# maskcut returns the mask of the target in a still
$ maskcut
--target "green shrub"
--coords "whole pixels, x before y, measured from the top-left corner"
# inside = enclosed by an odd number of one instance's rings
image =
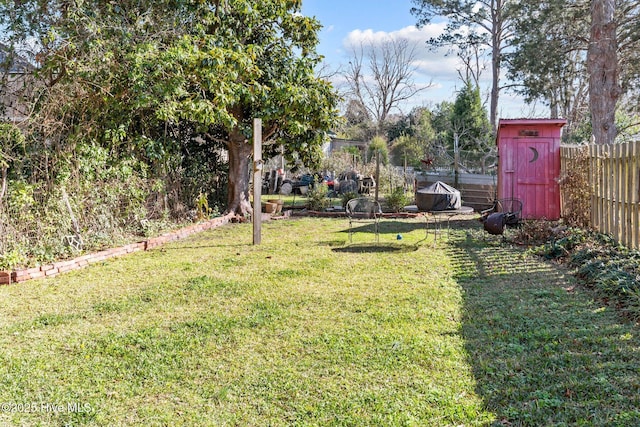
[[[19,250],[12,250],[10,251],[5,251],[4,253],[0,253],[0,270],[10,270],[16,267],[26,265],[27,259],[23,252]]]
[[[565,237],[554,242],[554,246],[547,243],[545,255],[553,255],[554,248],[563,255],[569,255],[565,258],[569,266],[575,268],[575,275],[583,280],[584,284],[596,290],[602,298],[612,303],[627,316],[635,320],[640,319],[640,252],[631,250],[622,246],[609,236],[592,232],[580,231],[570,227],[571,232]],[[562,246],[561,250],[557,249]]]
[[[402,210],[405,206],[409,204],[410,199],[407,195],[402,187],[396,187],[392,192],[385,197],[386,206],[394,212],[398,212]]]
[[[307,208],[310,210],[321,211],[328,207],[330,202],[329,198],[327,197],[328,193],[328,186],[324,183],[316,183],[313,187],[309,188],[309,189],[306,195],[307,197]]]

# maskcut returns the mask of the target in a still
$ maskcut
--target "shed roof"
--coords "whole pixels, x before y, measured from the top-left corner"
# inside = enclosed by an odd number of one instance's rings
[[[499,127],[506,125],[542,125],[546,124],[550,125],[554,125],[562,127],[567,123],[567,119],[545,119],[541,118],[533,119],[520,118],[518,119],[499,119]]]

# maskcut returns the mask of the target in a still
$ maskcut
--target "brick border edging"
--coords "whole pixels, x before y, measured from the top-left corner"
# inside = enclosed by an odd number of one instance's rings
[[[84,255],[79,257],[31,268],[8,271],[0,271],[0,285],[6,285],[23,282],[29,280],[55,276],[61,273],[78,269],[107,259],[124,255],[140,251],[145,251],[153,249],[169,242],[182,239],[190,235],[224,225],[228,223],[235,218],[235,214],[227,214],[227,215],[191,225],[172,232],[168,232],[156,237],[143,241]]]

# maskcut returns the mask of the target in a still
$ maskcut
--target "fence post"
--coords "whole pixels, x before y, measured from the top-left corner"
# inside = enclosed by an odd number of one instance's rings
[[[459,166],[460,162],[459,143],[459,137],[457,133],[455,133],[454,136],[454,187],[456,188],[458,187],[459,177]]]

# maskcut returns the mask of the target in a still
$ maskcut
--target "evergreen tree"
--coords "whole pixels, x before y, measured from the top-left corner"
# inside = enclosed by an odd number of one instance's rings
[[[467,81],[462,89],[457,96],[453,108],[451,119],[451,127],[449,137],[450,148],[453,144],[453,139],[457,136],[459,139],[459,147],[461,150],[474,151],[480,151],[485,149],[490,142],[492,137],[491,127],[488,119],[486,111],[481,102],[480,91],[478,87]]]

